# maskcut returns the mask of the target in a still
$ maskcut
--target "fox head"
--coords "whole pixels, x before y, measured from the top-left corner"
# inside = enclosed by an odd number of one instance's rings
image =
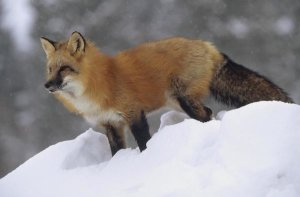
[[[49,92],[54,93],[58,91],[68,92],[74,94],[80,94],[82,91],[82,87],[80,83],[79,76],[82,68],[81,64],[85,54],[86,46],[86,41],[82,35],[78,32],[73,32],[69,39],[64,42],[55,42],[48,39],[44,37],[41,37],[41,43],[45,53],[47,57],[47,80],[45,84],[45,88],[49,90]]]

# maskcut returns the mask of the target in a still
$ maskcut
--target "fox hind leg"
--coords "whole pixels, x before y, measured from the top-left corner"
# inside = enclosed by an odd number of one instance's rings
[[[173,96],[172,98],[177,101],[182,110],[186,112],[191,118],[204,122],[211,120],[212,113],[211,109],[203,105],[201,98],[205,97],[205,93],[209,91],[207,87],[205,86],[200,86],[197,84],[205,84],[206,79],[204,78],[199,81],[199,80],[192,82],[194,83],[189,83],[177,77],[173,77],[171,80],[171,91]],[[192,87],[201,87],[196,89]]]
[[[211,120],[212,112],[213,111],[209,108],[203,105],[201,101],[197,99],[194,99],[190,97],[186,96],[181,96],[177,97],[177,101],[178,101],[180,106],[190,117],[200,121],[202,122],[206,122],[210,120]]]

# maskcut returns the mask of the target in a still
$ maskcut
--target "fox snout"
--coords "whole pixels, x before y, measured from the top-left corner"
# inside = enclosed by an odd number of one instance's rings
[[[54,92],[61,88],[62,88],[62,80],[59,78],[55,78],[57,79],[50,80],[45,83],[45,85],[44,85],[47,90],[49,90],[49,92]]]

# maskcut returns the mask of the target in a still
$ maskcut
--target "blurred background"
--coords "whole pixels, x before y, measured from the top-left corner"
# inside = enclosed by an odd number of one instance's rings
[[[181,36],[204,39],[213,42],[221,50],[243,65],[264,75],[286,90],[298,104],[300,100],[300,68],[299,64],[300,56],[300,0],[294,0],[201,0],[101,0],[0,0],[0,130],[0,177],[2,177],[32,156],[49,146],[57,142],[71,139],[85,131],[89,126],[82,118],[71,114],[44,89],[45,75],[45,56],[40,45],[39,37],[45,36],[54,40],[66,39],[74,30],[79,31],[87,38],[93,40],[102,51],[111,55],[140,43],[172,36]],[[150,117],[151,131],[155,131],[159,123],[160,113],[156,113]],[[207,104],[213,108],[215,114],[223,107],[208,99]]]

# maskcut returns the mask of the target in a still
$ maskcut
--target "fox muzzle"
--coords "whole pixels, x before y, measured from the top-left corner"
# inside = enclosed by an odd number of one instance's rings
[[[47,81],[44,86],[45,86],[45,87],[48,91],[52,93],[53,92],[57,91],[58,90],[62,87],[62,81],[61,77],[58,77],[52,80]]]

